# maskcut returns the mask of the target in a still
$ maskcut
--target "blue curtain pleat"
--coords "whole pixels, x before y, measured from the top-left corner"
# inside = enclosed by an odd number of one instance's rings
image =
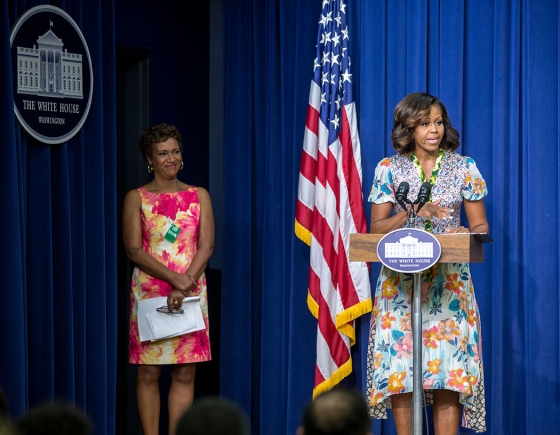
[[[515,365],[531,369],[526,371],[526,385],[559,385],[559,349],[558,330],[559,296],[557,291],[550,291],[551,280],[550,272],[557,269],[559,256],[557,236],[550,237],[550,228],[558,229],[557,207],[549,205],[551,197],[557,203],[558,151],[558,110],[558,2],[533,2],[527,1],[523,3],[522,29],[526,29],[522,38],[523,50],[522,93],[523,123],[522,140],[524,151],[524,176],[522,217],[526,242],[522,249],[524,264],[522,282],[527,294],[524,316],[527,320],[524,340],[525,348],[531,352],[524,354],[525,360]],[[557,402],[550,399],[548,390],[531,388],[527,394],[526,427],[528,431],[533,430],[532,422],[542,421],[553,427],[559,427],[560,421]]]
[[[255,193],[255,229],[258,236],[254,239],[255,245],[254,252],[262,259],[254,262],[254,266],[262,271],[259,279],[253,282],[254,288],[266,288],[270,291],[259,293],[260,304],[255,314],[259,318],[261,326],[253,334],[260,335],[259,342],[262,350],[254,363],[260,362],[260,366],[267,367],[276,374],[276,382],[271,384],[267,371],[259,371],[257,380],[258,390],[254,392],[255,397],[259,397],[258,406],[260,416],[267,415],[271,418],[261,418],[259,427],[263,433],[271,433],[284,425],[287,407],[273,412],[275,404],[269,400],[270,395],[287,397],[287,383],[284,359],[278,359],[277,355],[287,355],[285,335],[279,327],[284,319],[289,317],[287,310],[290,306],[286,301],[288,293],[281,292],[285,287],[282,264],[285,258],[284,251],[284,243],[279,243],[275,237],[271,237],[270,230],[284,233],[282,213],[285,209],[282,194],[284,183],[255,183],[253,189]],[[280,62],[283,44],[281,26],[283,6],[268,4],[260,9],[256,0],[257,12],[254,17],[255,39],[255,59],[265,58],[261,69],[258,62],[254,63],[255,77],[268,77],[266,81],[256,79],[255,84],[257,97],[255,106],[264,108],[256,117],[255,130],[256,137],[262,137],[266,146],[258,146],[254,148],[254,160],[264,163],[256,167],[255,180],[273,179],[282,179],[282,168],[284,160],[278,145],[282,140],[282,114],[281,83],[283,66]],[[269,9],[277,9],[272,13]]]
[[[301,331],[316,330],[316,320],[310,315],[306,302],[306,282],[294,281],[294,276],[306,276],[309,272],[309,250],[302,242],[292,237],[296,202],[292,200],[297,193],[298,173],[293,166],[299,163],[301,149],[298,145],[302,145],[304,128],[301,119],[301,114],[306,112],[311,75],[305,80],[300,80],[298,70],[306,64],[311,69],[315,52],[315,47],[304,42],[316,38],[317,27],[306,25],[311,21],[316,20],[316,12],[303,2],[280,2],[281,18],[280,24],[281,58],[290,60],[283,65],[280,76],[281,80],[281,122],[278,127],[282,135],[282,142],[278,143],[278,152],[282,153],[282,163],[278,166],[278,161],[268,163],[282,168],[275,177],[281,179],[288,175],[284,182],[269,183],[281,188],[281,201],[276,201],[274,197],[268,197],[269,201],[280,207],[275,214],[274,228],[282,228],[282,269],[276,268],[275,272],[281,285],[277,287],[277,295],[283,299],[284,310],[289,320],[286,326],[281,328],[286,359],[276,362],[282,369],[286,402],[284,417],[280,426],[282,432],[288,431],[299,423],[301,416],[301,409],[307,398],[300,393],[302,387],[309,391],[313,386],[313,378],[307,375],[313,372],[315,363],[314,358],[309,356],[307,349],[309,338]],[[268,329],[273,331],[279,326],[275,319],[267,319],[270,325]],[[270,413],[276,405],[263,394]],[[273,237],[269,237],[269,250],[275,250]],[[293,99],[294,92],[304,97],[300,99]],[[268,264],[269,269],[274,268],[274,264]],[[268,340],[274,340],[273,336],[269,334]],[[294,365],[302,370],[293,370]],[[292,269],[295,273],[286,273]],[[294,32],[297,27],[302,30]],[[272,300],[270,307],[275,306]]]
[[[428,8],[426,4],[422,2],[410,1],[399,6],[402,8],[407,8],[406,12],[402,12],[406,17],[406,28],[403,34],[403,42],[405,46],[402,51],[397,51],[396,54],[405,68],[396,68],[405,73],[406,79],[407,92],[426,89],[427,71],[435,69],[440,65],[438,56],[435,63],[429,62],[428,56],[428,52],[432,52],[433,46],[439,42],[436,38],[430,38],[429,31],[438,31],[437,23],[430,21],[427,27],[428,17],[432,19],[438,15],[428,15]],[[399,29],[393,29],[398,32]]]
[[[54,325],[55,313],[53,309],[53,235],[52,231],[53,221],[51,199],[52,185],[50,181],[50,148],[29,139],[22,142],[27,145],[28,156],[26,172],[27,180],[26,205],[28,211],[25,234],[27,256],[26,261],[29,273],[27,279],[27,302],[26,307],[28,315],[27,334],[29,366],[29,384],[35,387],[29,389],[29,405],[33,406],[54,398]]]
[[[83,191],[76,191],[79,186],[85,186],[84,137],[83,131],[77,135],[75,143],[68,149],[69,177],[75,184],[76,188],[73,193],[68,212],[73,235],[71,239],[71,256],[68,260],[72,270],[72,288],[79,289],[86,289],[86,259],[87,251],[82,247],[87,246],[86,237],[86,217],[85,204],[86,200]],[[74,338],[73,343],[76,354],[80,356],[80,361],[84,362],[87,349],[86,344],[87,319],[86,314],[88,303],[88,294],[83,291],[73,293],[72,302],[72,308],[77,320],[74,326]],[[75,364],[75,375],[77,380],[75,388],[76,402],[82,404],[86,403],[87,380],[88,372],[86,364]]]
[[[266,156],[269,151],[268,146],[260,146],[260,142],[265,145],[270,138],[269,132],[276,133],[274,120],[269,118],[270,113],[277,102],[272,88],[277,80],[276,73],[277,62],[274,58],[277,54],[277,49],[269,50],[269,44],[277,41],[276,30],[270,20],[276,17],[275,13],[271,15],[269,9],[273,7],[270,3],[253,0],[253,13],[251,17],[252,39],[252,60],[251,64],[252,76],[253,107],[261,109],[255,111],[251,134],[258,141],[247,143],[250,153],[252,185],[250,189],[252,215],[251,220],[251,288],[262,288],[264,284],[263,267],[264,242],[267,238],[266,229],[264,225],[265,184],[257,181],[264,179]],[[263,372],[254,369],[265,365],[265,356],[263,352],[251,352],[251,362],[252,370],[251,375],[252,409],[253,415],[257,417],[251,421],[253,428],[266,426],[267,422],[259,417],[263,415],[260,406],[261,392],[266,385],[262,378]],[[253,292],[251,296],[251,314],[253,325],[260,325],[251,329],[251,337],[253,344],[262,347],[266,336],[264,316],[272,316],[272,312],[268,311],[263,313],[264,303],[263,293]],[[272,395],[278,394],[281,382],[278,382],[277,387],[268,393]],[[282,308],[278,305],[273,307],[275,312]],[[270,80],[260,80],[259,77],[266,77]],[[262,105],[263,101],[267,101],[267,105]],[[270,415],[271,419],[275,419],[275,415]]]
[[[234,5],[224,4],[224,40],[224,63],[239,63],[239,68],[229,71],[226,75],[224,109],[230,123],[228,133],[230,146],[224,149],[224,160],[233,163],[224,174],[224,221],[223,225],[224,243],[223,277],[222,286],[221,337],[227,337],[221,342],[220,357],[225,363],[220,365],[220,387],[223,395],[234,399],[252,415],[253,379],[254,372],[252,360],[253,356],[252,348],[255,342],[252,335],[253,327],[253,299],[252,234],[253,224],[251,216],[253,194],[251,188],[253,179],[252,145],[254,141],[253,128],[253,97],[252,85],[253,79],[253,51],[251,35],[252,23],[252,3],[248,0]],[[239,388],[241,382],[244,388]]]
[[[490,286],[492,293],[487,299],[489,303],[478,302],[484,319],[492,319],[491,325],[483,325],[482,335],[483,345],[488,342],[490,347],[498,346],[501,341],[508,344],[509,353],[484,351],[485,372],[488,391],[507,391],[511,382],[509,378],[524,379],[524,371],[512,365],[511,355],[523,355],[525,346],[523,340],[525,326],[523,320],[524,295],[519,285],[503,286],[504,282],[518,283],[522,281],[522,269],[519,255],[521,239],[516,236],[523,231],[519,211],[511,214],[511,210],[520,210],[522,194],[520,187],[523,179],[522,170],[520,124],[515,121],[521,118],[520,105],[520,37],[521,33],[520,18],[520,2],[495,2],[493,22],[479,27],[483,33],[485,28],[494,29],[494,42],[474,76],[487,79],[473,81],[472,91],[472,108],[479,107],[470,113],[483,115],[474,120],[482,126],[490,116],[494,129],[483,129],[493,136],[489,137],[482,131],[482,143],[502,144],[502,146],[493,146],[486,163],[485,173],[492,173],[488,181],[491,188],[489,198],[486,202],[494,239],[502,242],[491,247],[493,263]],[[510,394],[507,401],[489,401],[487,411],[491,427],[512,433],[524,427],[526,419],[524,415],[527,402],[523,394]],[[492,68],[492,82],[488,83],[489,74],[481,68],[485,64]],[[489,95],[488,104],[480,104],[480,95]],[[508,414],[508,409],[514,409],[519,411],[509,413],[510,418],[500,420],[499,416]],[[467,132],[468,138],[477,138],[476,131]],[[473,22],[477,22],[477,11],[473,10],[471,14]],[[510,183],[507,173],[516,175],[515,181]],[[478,42],[477,36],[473,35],[472,45]],[[475,291],[481,288],[481,284],[476,284]],[[484,84],[491,89],[480,88]],[[507,378],[500,373],[509,373]],[[473,49],[473,56],[479,55]],[[491,114],[485,111],[491,107]]]
[[[116,362],[116,142],[114,2],[61,1],[51,3],[67,12],[80,27],[88,44],[93,66],[94,93],[89,115],[81,131],[67,143],[48,146],[28,137],[18,125],[13,109],[11,61],[9,38],[11,26],[27,9],[43,3],[3,0],[0,4],[0,28],[2,33],[0,78],[5,88],[0,107],[5,143],[3,160],[5,167],[0,172],[8,213],[1,213],[2,240],[1,261],[6,272],[0,307],[0,328],[7,356],[0,359],[0,384],[7,395],[11,416],[16,419],[31,407],[57,398],[73,403],[85,410],[93,420],[96,434],[111,434],[115,432]]]
[[[375,166],[382,157],[394,154],[390,141],[394,106],[409,92],[425,91],[439,96],[447,106],[453,125],[461,134],[461,152],[474,158],[490,188],[485,203],[494,243],[485,247],[485,263],[472,264],[473,280],[481,315],[488,434],[518,433],[540,434],[560,425],[555,389],[560,381],[559,298],[554,278],[559,262],[559,154],[559,10],[557,1],[543,0],[444,2],[434,0],[399,2],[348,0],[352,68],[361,142],[364,196],[368,196]],[[225,123],[224,166],[226,223],[223,304],[221,380],[221,393],[239,401],[251,415],[253,433],[294,433],[305,402],[311,398],[315,359],[316,323],[306,306],[310,250],[293,235],[294,210],[308,96],[321,1],[225,1]],[[366,356],[369,315],[357,320],[358,344],[353,348],[354,372],[344,383],[365,389]],[[375,434],[395,433],[392,420],[371,422]],[[371,265],[372,282],[376,281],[379,265]],[[365,204],[368,220],[370,204]]]
[[[67,147],[65,143],[52,157],[51,174],[53,185],[60,186],[57,195],[53,195],[52,215],[53,219],[52,231],[53,237],[56,242],[58,252],[62,254],[53,257],[53,289],[65,289],[72,288],[73,270],[71,266],[72,246],[70,237],[72,226],[69,212],[71,200],[69,170]],[[66,382],[66,377],[75,378],[75,367],[74,326],[77,320],[74,308],[74,295],[70,294],[69,297],[53,298],[53,313],[66,313],[62,316],[57,316],[53,326],[55,365],[56,369],[53,379],[55,384],[59,386],[58,394],[72,401],[76,401],[75,384]]]
[[[437,74],[439,78],[437,86],[432,89],[428,87],[428,92],[437,95],[444,103],[448,109],[449,115],[452,120],[453,124],[457,126],[460,133],[462,132],[463,118],[463,112],[462,108],[464,99],[463,93],[465,76],[464,69],[464,55],[465,51],[464,40],[466,32],[464,26],[465,14],[463,2],[440,2],[439,19],[439,33],[436,40],[430,40],[430,46],[439,45],[439,53],[437,65],[438,70]],[[458,152],[462,152],[462,148],[458,148]],[[428,65],[429,69],[433,65]]]
[[[4,145],[2,155],[2,167],[0,171],[0,183],[2,187],[6,205],[5,212],[0,214],[0,235],[2,242],[0,249],[0,262],[8,273],[3,274],[2,302],[0,306],[0,327],[4,347],[9,350],[9,357],[2,358],[1,367],[13,382],[3,382],[4,376],[0,382],[7,397],[10,397],[10,409],[24,409],[27,403],[26,352],[26,299],[23,291],[25,280],[24,242],[25,238],[24,228],[25,214],[21,205],[22,191],[25,187],[25,183],[20,183],[22,176],[21,148],[16,138],[16,125],[14,121],[12,86],[4,86],[3,97],[0,101],[0,119],[12,120],[3,124]],[[10,21],[11,11],[7,3],[1,3],[0,8],[0,58],[5,59],[10,58]],[[12,83],[11,62],[0,62],[0,83]]]
[[[104,294],[105,334],[102,339],[105,343],[105,364],[104,375],[106,380],[104,393],[104,397],[108,397],[107,406],[104,410],[106,417],[106,432],[114,432],[116,417],[114,410],[116,406],[115,399],[117,379],[117,368],[115,363],[117,359],[117,288],[116,284],[117,270],[117,250],[116,244],[121,242],[117,237],[117,226],[120,222],[116,212],[117,208],[117,166],[116,95],[115,64],[116,54],[115,7],[114,2],[105,2],[98,6],[98,22],[108,29],[104,32],[98,32],[102,35],[99,41],[103,55],[103,68],[100,74],[104,78],[102,91],[104,106],[102,110],[103,134],[102,140],[103,148],[102,170],[104,213],[99,217],[106,223],[103,227],[104,241],[105,290]],[[102,71],[114,71],[111,75],[105,76]],[[104,219],[105,215],[112,219]],[[98,396],[94,400],[98,403]]]

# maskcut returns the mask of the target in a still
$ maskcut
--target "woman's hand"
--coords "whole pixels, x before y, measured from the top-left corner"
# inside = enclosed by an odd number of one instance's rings
[[[174,309],[178,309],[182,307],[182,303],[183,299],[185,296],[182,292],[176,289],[173,289],[169,294],[167,298],[167,303],[169,311],[171,313]]]
[[[196,289],[196,282],[189,274],[185,273],[186,274],[179,274],[178,277],[180,279],[174,280],[178,283],[180,287],[177,287],[169,293],[167,300],[168,308],[171,312],[175,308],[181,308],[183,298],[191,296]]]
[[[196,286],[196,280],[192,276],[187,273],[182,274],[176,274],[170,282],[176,290],[182,293],[185,297],[190,296],[193,291],[195,290]]]
[[[441,199],[438,199],[437,201],[425,203],[424,205],[417,214],[420,217],[427,219],[435,218],[442,219],[447,219],[452,217],[453,210],[439,205],[441,203]]]

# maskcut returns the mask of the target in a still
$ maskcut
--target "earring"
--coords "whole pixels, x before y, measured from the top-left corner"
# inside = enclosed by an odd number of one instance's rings
[[[148,168],[147,166],[148,172],[149,174],[153,172],[153,166],[150,164],[148,164]]]
[[[181,171],[184,167],[184,163],[182,160],[181,163],[180,169]]]

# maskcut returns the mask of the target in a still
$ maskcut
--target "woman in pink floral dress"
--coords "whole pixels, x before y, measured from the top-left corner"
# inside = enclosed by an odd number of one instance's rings
[[[184,184],[177,179],[177,173],[183,168],[181,136],[174,126],[160,124],[144,131],[140,141],[140,149],[148,163],[148,171],[154,173],[153,181],[126,194],[123,211],[123,238],[128,257],[136,264],[131,283],[129,359],[131,363],[138,364],[137,379],[137,402],[144,435],[153,435],[158,433],[160,407],[160,399],[158,383],[162,365],[170,365],[172,383],[170,388],[168,401],[170,434],[174,433],[179,417],[193,402],[195,369],[196,363],[211,360],[209,339],[205,268],[213,249],[214,237],[214,224],[210,197],[205,189]],[[177,337],[151,342],[140,342],[137,318],[138,301],[143,299],[166,296],[169,310],[181,307],[183,298],[189,296],[200,296],[200,302],[206,329]]]
[[[418,213],[413,226],[435,233],[453,233],[462,232],[489,233],[483,198],[487,193],[486,185],[473,159],[454,153],[459,145],[459,134],[451,125],[445,106],[436,98],[424,93],[413,93],[404,98],[395,109],[392,137],[393,145],[399,154],[382,160],[377,166],[369,199],[372,204],[370,232],[383,234],[405,226],[408,214],[395,200],[395,192],[402,181],[408,182],[410,186],[409,198],[415,198],[423,181],[432,184],[431,199]],[[454,263],[440,263],[422,273],[422,302],[423,382],[426,403],[433,405],[435,435],[457,434],[462,405],[463,409],[463,426],[479,431],[485,431],[484,385],[479,314],[468,264]],[[412,276],[382,267],[376,288],[372,313],[368,351],[367,378],[367,392],[371,417],[386,418],[386,408],[392,408],[398,434],[409,434],[412,387],[412,351],[411,302]],[[460,225],[460,209],[463,204],[470,228]]]

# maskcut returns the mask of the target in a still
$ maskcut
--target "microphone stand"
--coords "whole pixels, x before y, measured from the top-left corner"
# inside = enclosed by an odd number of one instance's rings
[[[422,302],[421,287],[421,272],[413,273],[412,325],[413,343],[413,388],[412,409],[413,417],[411,430],[414,435],[422,435],[423,426],[422,421],[423,389],[422,376],[423,356],[422,333],[422,317],[421,306]],[[426,202],[417,200],[410,207],[408,222],[408,228],[412,228],[414,223],[414,219],[420,209]],[[413,206],[418,205],[415,211]]]
[[[422,375],[423,357],[422,330],[422,317],[421,306],[422,302],[421,287],[421,272],[413,273],[412,325],[413,343],[413,387],[412,410],[413,415],[412,426],[412,433],[415,435],[422,435],[423,426],[422,419],[423,391]],[[410,209],[408,227],[413,228],[414,219],[418,211],[425,203],[420,203],[415,213],[414,209],[414,205],[418,203],[418,199],[412,205]]]
[[[413,294],[411,320],[412,322],[413,347],[413,376],[412,421],[411,430],[414,435],[422,435],[423,426],[422,421],[423,389],[422,376],[423,356],[422,333],[422,319],[421,306],[422,302],[421,285],[421,272],[417,272],[413,274]],[[430,198],[431,185],[427,182],[422,185],[417,199],[413,203],[407,198],[398,198],[399,203],[406,211],[406,203],[411,206],[408,212],[407,228],[413,228],[415,218],[418,212]],[[414,206],[418,204],[415,211]]]
[[[421,208],[424,206],[427,201],[418,199],[412,203],[411,202],[407,200],[408,203],[411,204],[411,207],[408,213],[409,213],[408,218],[408,228],[412,228],[414,223],[414,219],[417,215]],[[414,205],[416,205],[417,204],[416,212],[414,209]]]
[[[408,218],[407,227],[409,228],[413,228],[414,222],[414,220],[416,216],[416,214],[414,210],[414,205],[418,202],[411,203],[410,201],[409,203],[411,206],[409,211],[408,212]]]

